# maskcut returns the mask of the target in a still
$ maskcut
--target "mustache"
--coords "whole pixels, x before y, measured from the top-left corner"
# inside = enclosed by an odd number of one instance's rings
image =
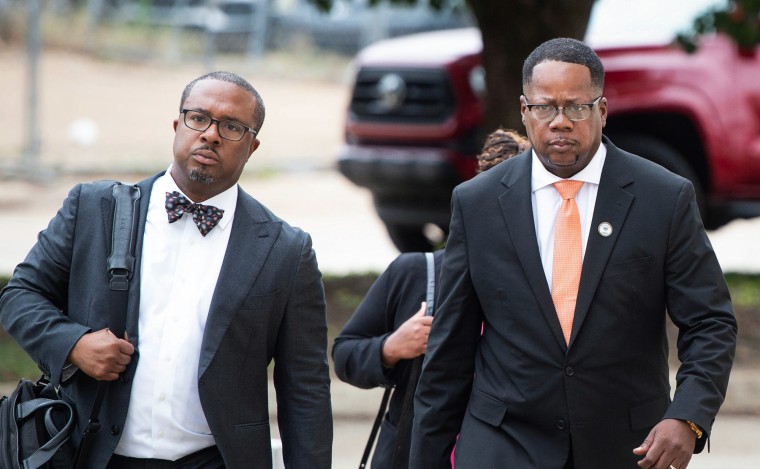
[[[218,157],[218,153],[214,150],[216,149],[209,145],[204,145],[197,147],[192,150],[193,152],[202,151],[209,151],[217,155]]]

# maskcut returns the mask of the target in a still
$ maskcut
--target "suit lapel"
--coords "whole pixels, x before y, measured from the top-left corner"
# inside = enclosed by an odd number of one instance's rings
[[[134,273],[130,283],[129,304],[127,322],[127,330],[130,337],[138,338],[138,322],[139,316],[141,267],[143,244],[146,222],[153,185],[156,180],[165,173],[162,172],[137,184],[140,191],[140,197],[139,214],[135,252],[135,264]]]
[[[618,149],[605,138],[604,142],[607,147],[607,156],[601,177],[585,255],[583,265],[571,337],[571,345],[586,317],[598,285],[607,263],[612,250],[622,230],[631,205],[635,197],[626,187],[634,182],[628,171],[624,170],[623,156]],[[599,226],[605,222],[612,228],[612,232],[607,236],[601,235]]]
[[[199,364],[199,376],[203,375],[210,363],[225,333],[263,267],[265,262],[281,228],[281,223],[273,221],[266,214],[260,204],[239,188],[238,201],[227,250],[211,302],[203,339]]]
[[[540,256],[535,228],[531,197],[531,169],[532,159],[531,152],[529,151],[515,158],[501,182],[508,189],[499,196],[499,202],[507,231],[511,240],[518,259],[543,314],[559,346],[564,350],[566,347],[564,338],[553,303]]]

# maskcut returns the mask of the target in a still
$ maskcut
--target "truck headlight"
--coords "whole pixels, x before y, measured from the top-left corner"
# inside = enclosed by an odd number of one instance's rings
[[[479,99],[483,99],[486,94],[485,70],[482,65],[477,65],[470,71],[469,76],[469,84],[473,92]]]

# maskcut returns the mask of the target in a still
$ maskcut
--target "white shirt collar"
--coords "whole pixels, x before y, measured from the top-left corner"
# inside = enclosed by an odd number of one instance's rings
[[[604,163],[606,159],[606,147],[602,142],[593,157],[587,166],[569,179],[582,181],[588,183],[599,184]],[[533,192],[537,191],[562,179],[548,171],[539,160],[535,150],[532,150],[531,188]]]

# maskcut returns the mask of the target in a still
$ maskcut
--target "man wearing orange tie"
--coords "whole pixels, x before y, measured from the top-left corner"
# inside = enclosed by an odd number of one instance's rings
[[[524,62],[521,112],[532,149],[457,187],[452,198],[452,220],[442,268],[440,296],[414,404],[415,412],[410,467],[445,468],[458,431],[455,456],[456,469],[501,467],[561,469],[613,468],[686,469],[693,453],[702,451],[725,394],[735,349],[736,323],[723,275],[703,227],[690,181],[616,147],[602,133],[607,114],[603,66],[592,49],[574,39],[555,39],[538,46]],[[665,327],[668,317],[679,328],[677,388],[671,400]]]

